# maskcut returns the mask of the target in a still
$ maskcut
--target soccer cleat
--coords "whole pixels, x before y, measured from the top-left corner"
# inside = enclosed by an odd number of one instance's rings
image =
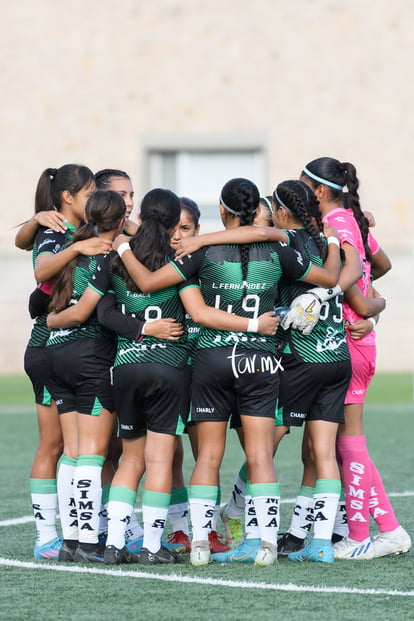
[[[163,546],[169,550],[171,550],[179,554],[189,552],[191,551],[191,541],[188,535],[181,530],[179,530],[169,534],[167,538],[168,540],[167,542],[163,542]]]
[[[57,560],[60,562],[73,562],[78,543],[76,540],[72,540],[68,541],[63,540],[61,547],[58,554]]]
[[[348,537],[344,537],[341,541],[337,542],[333,547],[335,559],[346,560],[369,560],[374,558],[374,552],[373,545],[369,537],[361,541],[354,540]]]
[[[320,546],[312,546],[312,541],[302,549],[302,550],[288,554],[288,559],[292,561],[298,561],[302,562],[307,561],[315,562],[332,563],[334,562],[334,553],[332,545]]]
[[[277,546],[268,542],[262,542],[257,553],[255,560],[255,565],[262,566],[262,567],[269,566],[273,564],[277,561],[278,552],[277,551]]]
[[[58,537],[40,546],[36,541],[34,549],[34,558],[39,559],[44,559],[57,560],[58,558],[59,552],[62,546],[63,538]]]
[[[190,561],[191,565],[196,566],[208,565],[211,561],[211,554],[209,541],[199,540],[192,542],[192,546],[190,554]]]
[[[290,553],[299,551],[303,548],[305,544],[305,540],[297,537],[288,532],[282,535],[278,541],[277,545],[278,555],[280,557],[287,557]]]
[[[220,517],[223,523],[226,539],[227,544],[234,547],[238,545],[243,542],[243,536],[244,536],[242,518],[231,518],[227,515],[226,510],[226,505],[220,510]]]
[[[104,555],[104,563],[107,565],[130,564],[137,563],[139,562],[139,558],[137,554],[133,554],[125,547],[119,550],[116,546],[110,545],[105,548]]]
[[[373,547],[374,557],[377,558],[393,554],[397,555],[407,553],[411,548],[411,539],[409,535],[401,525],[394,530],[387,532],[381,532],[373,538],[372,547]]]
[[[231,546],[226,543],[222,541],[217,531],[211,531],[208,536],[208,538],[210,545],[210,550],[212,554],[226,552],[230,550]]]
[[[80,543],[76,549],[73,561],[76,563],[104,563],[104,552],[105,548],[100,544],[86,544],[87,547],[83,544]]]
[[[160,549],[154,553],[150,552],[148,549],[143,547],[138,557],[138,563],[146,565],[167,564],[179,563],[183,560],[174,552],[169,550],[162,545],[161,545]]]
[[[142,548],[143,544],[143,536],[142,536],[135,539],[127,539],[125,543],[125,546],[128,551],[133,554],[139,554]]]
[[[212,554],[212,557],[215,562],[226,563],[254,563],[261,544],[261,539],[247,539],[235,548],[231,549],[226,552]]]

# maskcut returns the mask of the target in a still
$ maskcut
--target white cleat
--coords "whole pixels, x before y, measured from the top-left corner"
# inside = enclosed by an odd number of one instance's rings
[[[397,555],[407,553],[411,548],[411,539],[409,535],[402,526],[398,526],[395,530],[387,532],[381,532],[373,538],[373,543],[374,557],[377,558],[393,554]]]
[[[211,556],[210,545],[209,541],[199,540],[194,542],[193,540],[190,555],[190,562],[192,566],[200,566],[209,564],[212,561]]]
[[[277,560],[277,545],[272,544],[268,542],[262,542],[256,556],[255,561],[255,565],[261,566],[263,567],[273,565]]]
[[[374,552],[373,545],[369,537],[360,542],[347,537],[333,545],[334,555],[334,559],[347,560],[370,560],[374,558]]]

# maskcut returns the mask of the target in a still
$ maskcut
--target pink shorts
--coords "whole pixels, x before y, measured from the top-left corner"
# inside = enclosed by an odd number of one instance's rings
[[[352,371],[352,376],[344,402],[345,404],[364,403],[367,390],[375,372],[376,362],[376,345],[375,341],[370,339],[370,342],[365,344],[364,340],[355,340],[348,338],[347,341],[351,357]]]

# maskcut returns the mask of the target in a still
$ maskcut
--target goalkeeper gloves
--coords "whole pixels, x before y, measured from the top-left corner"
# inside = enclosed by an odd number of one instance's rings
[[[297,297],[292,301],[289,311],[281,323],[282,327],[286,330],[289,328],[297,329],[305,335],[309,335],[319,319],[322,304],[326,301],[342,292],[340,285],[336,285],[335,287],[327,289],[320,287],[316,287]]]

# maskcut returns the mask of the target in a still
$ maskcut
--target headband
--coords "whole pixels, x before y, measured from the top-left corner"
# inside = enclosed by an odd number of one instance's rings
[[[199,219],[201,214],[198,208],[183,202],[181,202],[181,209],[184,209],[190,212],[197,220]]]
[[[219,202],[222,204],[226,211],[227,211],[232,214],[240,217],[240,212],[237,212],[227,206],[222,197],[222,195],[220,195]],[[252,211],[252,214],[256,213],[257,209],[257,208]]]
[[[333,182],[329,181],[318,176],[311,172],[308,168],[304,167],[303,172],[308,176],[316,181],[317,181],[323,184],[338,190],[343,191],[343,190],[345,186],[342,186]]]
[[[275,188],[274,195],[278,203],[290,213],[292,213],[291,209],[289,209],[283,201],[282,201],[277,192],[277,188],[276,190]]]
[[[269,199],[265,196],[261,197],[261,198],[266,204],[270,210],[270,211],[273,215],[273,210],[272,205]]]

